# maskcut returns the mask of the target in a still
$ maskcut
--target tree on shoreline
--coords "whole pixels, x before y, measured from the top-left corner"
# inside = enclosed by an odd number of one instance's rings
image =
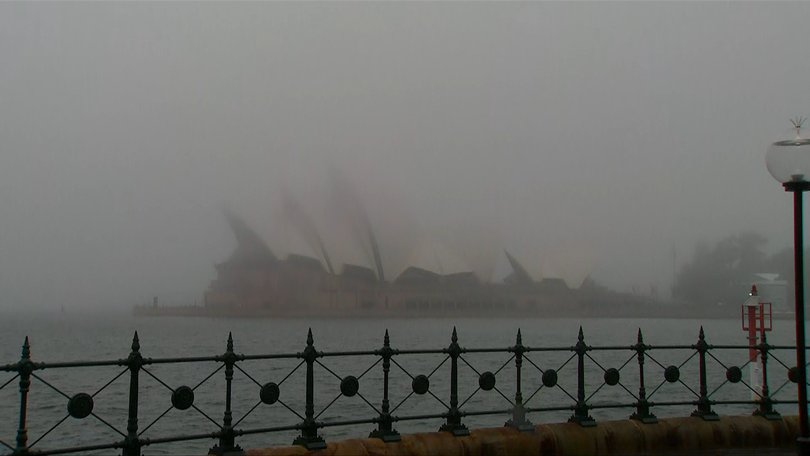
[[[766,255],[763,250],[768,240],[763,236],[753,232],[744,232],[721,239],[714,246],[703,242],[697,244],[691,261],[681,267],[676,275],[672,290],[674,298],[683,300],[698,305],[715,305],[720,304],[735,305],[742,302],[754,274],[766,272],[777,273],[792,285],[792,249],[784,249],[771,256]]]

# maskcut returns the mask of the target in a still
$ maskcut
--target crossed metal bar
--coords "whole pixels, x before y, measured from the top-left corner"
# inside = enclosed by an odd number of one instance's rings
[[[513,347],[466,349],[459,344],[457,330],[453,329],[449,346],[443,348],[402,350],[392,348],[387,329],[380,349],[362,351],[323,352],[316,350],[312,330],[308,331],[304,351],[296,353],[246,355],[235,353],[233,336],[229,333],[224,354],[212,356],[165,358],[146,358],[141,355],[138,334],[134,333],[128,357],[114,360],[43,363],[32,361],[30,343],[26,336],[19,362],[0,366],[0,372],[12,373],[11,377],[0,384],[0,391],[17,381],[19,388],[18,426],[14,445],[0,439],[0,450],[11,450],[6,455],[54,455],[120,448],[122,456],[141,456],[143,447],[164,443],[197,440],[216,440],[209,452],[216,455],[236,455],[245,453],[236,442],[237,437],[255,434],[301,431],[294,443],[310,449],[325,449],[326,443],[318,431],[325,427],[370,424],[377,426],[369,435],[387,442],[398,441],[400,437],[393,425],[398,422],[429,419],[445,420],[439,429],[460,437],[470,433],[462,421],[463,417],[502,414],[511,416],[505,425],[528,433],[535,429],[526,414],[559,411],[573,411],[569,420],[584,426],[596,426],[590,410],[610,408],[632,408],[631,418],[648,424],[658,420],[651,412],[653,407],[694,405],[693,415],[709,421],[719,419],[713,407],[717,405],[748,404],[755,406],[754,413],[769,419],[779,419],[775,404],[796,404],[796,400],[778,400],[773,396],[799,377],[797,368],[786,365],[774,352],[778,350],[794,350],[794,347],[769,345],[765,339],[756,347],[762,360],[762,383],[759,389],[742,379],[741,371],[750,361],[738,366],[728,365],[713,354],[719,350],[749,350],[745,345],[710,345],[701,326],[696,344],[648,346],[639,329],[635,345],[593,347],[586,343],[582,327],[573,346],[531,347],[523,345],[519,329]],[[42,449],[34,447],[69,418],[83,419],[91,416],[118,435],[119,439],[102,444]],[[29,396],[36,381],[68,400],[67,414],[29,443],[28,431]],[[81,393],[70,396],[37,372],[46,369],[105,367],[124,368],[91,394]],[[94,398],[127,373],[129,377],[127,425],[124,431],[93,411]],[[192,408],[215,427],[212,432],[147,438],[144,434],[174,409],[185,410]],[[194,386],[172,387],[151,370],[152,365],[216,362],[214,370]],[[140,382],[146,376],[171,392],[171,405],[143,428],[139,428]],[[221,423],[194,404],[194,391],[223,370],[225,381],[224,410]],[[288,425],[242,429],[236,427],[260,406],[279,404],[295,416],[296,421]],[[295,359],[300,361],[277,383],[261,383],[239,363],[266,360]],[[232,408],[233,379],[237,370],[259,388],[259,400],[235,421]],[[345,420],[317,421],[323,414],[341,399],[357,396],[373,412],[372,416]],[[303,366],[305,373],[304,409],[301,413],[280,399],[280,387]],[[316,413],[314,372],[316,367],[340,381],[340,392]],[[357,376],[341,376],[324,361],[328,358],[351,358],[373,356],[378,358]],[[393,415],[414,396],[430,395],[442,408],[442,412],[414,415]],[[360,382],[367,374],[382,365],[382,402],[377,406],[360,392]],[[399,356],[441,355],[441,360],[429,373],[414,375],[398,361]],[[411,379],[411,390],[393,407],[390,395],[391,365]],[[493,390],[509,407],[504,409],[466,410],[465,406],[473,397]],[[446,401],[430,389],[431,377],[449,362],[449,394]],[[494,371],[484,371],[475,366],[470,356],[484,353],[508,355]],[[754,397],[748,400],[721,400],[714,397],[719,390],[740,382]],[[478,385],[465,399],[459,400],[459,367],[466,368],[478,377]],[[542,390],[557,389],[570,403],[529,407]],[[679,401],[651,401],[669,384],[679,384],[692,398]],[[514,399],[496,385],[498,376],[514,361]],[[617,367],[604,367],[596,353],[628,351],[629,357]],[[559,372],[576,363],[576,392],[571,392],[558,382]],[[645,366],[648,360],[663,371],[663,379],[648,393]],[[771,391],[769,368],[771,360],[785,369],[789,377]],[[698,369],[697,388],[691,386],[681,378],[680,368],[695,361]],[[707,361],[725,369],[726,380],[709,387]],[[621,381],[622,372],[635,361],[638,368],[637,391]],[[595,402],[606,388],[617,387],[629,401]],[[659,351],[666,353],[684,351],[685,359],[678,364],[665,365],[657,359]],[[568,357],[555,368],[549,366],[551,360],[537,364],[532,358],[556,352]],[[602,381],[587,395],[586,372],[601,371]],[[524,399],[524,385],[527,378],[540,379],[540,385]],[[535,370],[525,373],[526,364]]]

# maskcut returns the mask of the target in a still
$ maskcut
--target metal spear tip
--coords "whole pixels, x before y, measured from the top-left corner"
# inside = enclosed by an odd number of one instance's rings
[[[699,339],[703,340],[704,338],[705,340],[705,335],[703,326],[701,324],[699,332]]]
[[[308,329],[307,340],[307,345],[313,345],[314,341],[311,328]]]
[[[522,343],[522,337],[521,330],[522,329],[518,328],[516,338],[516,343],[517,345],[521,345]]]
[[[579,328],[578,335],[578,339],[579,341],[583,341],[584,339],[584,335],[583,330],[581,325]]]
[[[453,342],[457,342],[457,340],[458,340],[456,327],[454,325],[451,338],[452,343]]]
[[[138,332],[136,331],[135,330],[134,335],[132,340],[131,349],[134,351],[138,351],[140,348]]]
[[[387,328],[385,329],[384,340],[384,344],[387,345],[391,342],[390,341],[389,332]]]
[[[795,117],[790,119],[790,121],[796,131],[797,136],[800,136],[800,130],[802,129],[804,122],[808,119],[805,117],[801,116],[797,116]]]
[[[637,340],[639,344],[643,342],[643,339],[642,332],[641,328],[638,328],[637,336]]]
[[[232,351],[233,349],[233,341],[232,332],[229,331],[229,333],[226,346],[227,346],[227,350]]]
[[[27,335],[22,346],[22,357],[25,358],[30,358],[30,347],[29,338]]]

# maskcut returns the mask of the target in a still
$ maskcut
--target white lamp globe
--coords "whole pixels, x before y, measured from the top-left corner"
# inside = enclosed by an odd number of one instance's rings
[[[782,183],[797,182],[810,182],[810,138],[803,137],[801,129],[802,125],[804,119],[797,119],[792,121],[794,125],[795,133],[795,138],[791,139],[774,142],[768,149],[766,155],[766,166],[771,175],[778,181]]]

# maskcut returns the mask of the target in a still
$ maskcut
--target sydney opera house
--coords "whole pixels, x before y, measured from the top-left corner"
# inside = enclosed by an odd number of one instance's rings
[[[581,305],[578,290],[570,289],[564,280],[556,278],[534,280],[517,258],[504,250],[503,255],[510,270],[500,281],[484,280],[472,271],[454,271],[448,273],[415,265],[406,265],[395,277],[388,277],[383,267],[384,246],[379,245],[369,223],[363,229],[374,267],[354,264],[342,264],[336,268],[322,240],[315,235],[315,246],[320,258],[294,253],[280,259],[272,249],[244,220],[233,213],[226,211],[226,217],[238,244],[229,258],[215,266],[216,275],[203,296],[205,313],[219,315],[314,316],[368,315],[372,316],[526,314],[570,313]]]

